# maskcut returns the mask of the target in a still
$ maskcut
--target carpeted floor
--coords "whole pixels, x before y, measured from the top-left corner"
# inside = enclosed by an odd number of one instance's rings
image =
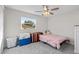
[[[14,48],[9,49],[5,49],[3,53],[4,54],[73,54],[74,52],[74,46],[69,44],[63,44],[59,50],[54,48],[51,46],[42,42],[35,42],[37,43],[33,43],[20,47],[19,46]]]

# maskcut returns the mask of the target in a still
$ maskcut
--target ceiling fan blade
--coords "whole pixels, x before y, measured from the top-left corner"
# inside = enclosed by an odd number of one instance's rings
[[[34,11],[37,12],[43,12],[41,11]]]
[[[52,9],[50,10],[52,11],[60,9],[58,8],[54,8]]]
[[[54,13],[50,12],[51,15],[54,15]]]

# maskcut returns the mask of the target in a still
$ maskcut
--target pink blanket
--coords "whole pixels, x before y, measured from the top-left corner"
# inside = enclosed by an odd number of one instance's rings
[[[54,47],[57,47],[58,50],[60,47],[60,45],[63,41],[68,40],[67,38],[62,36],[56,35],[40,35],[40,40],[46,42]]]

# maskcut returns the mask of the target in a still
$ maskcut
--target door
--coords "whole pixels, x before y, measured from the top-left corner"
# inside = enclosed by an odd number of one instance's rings
[[[76,25],[75,28],[75,33],[74,33],[75,35],[74,40],[75,38],[74,42],[75,40],[74,45],[74,51],[75,53],[79,53],[79,25]]]

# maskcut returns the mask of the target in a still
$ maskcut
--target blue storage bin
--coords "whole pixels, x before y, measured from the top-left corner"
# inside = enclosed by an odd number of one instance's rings
[[[20,46],[22,46],[32,43],[32,38],[30,37],[31,38],[27,38],[19,39],[18,44]]]

